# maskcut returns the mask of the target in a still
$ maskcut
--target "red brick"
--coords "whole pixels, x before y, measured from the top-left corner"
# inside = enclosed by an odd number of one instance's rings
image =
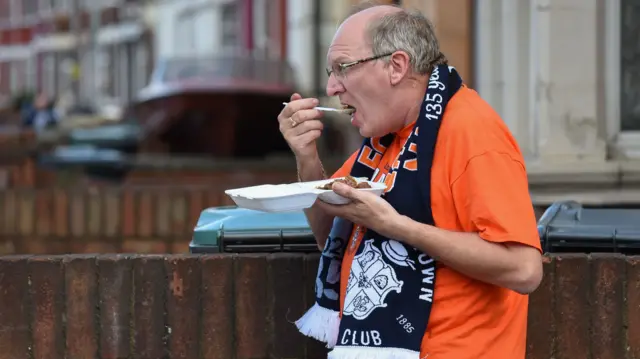
[[[18,233],[21,235],[26,236],[30,235],[34,233],[35,225],[35,198],[34,193],[30,190],[20,190],[18,200],[19,204],[18,225]]]
[[[0,359],[28,358],[30,349],[29,317],[27,304],[28,292],[28,283],[27,260],[25,256],[4,256],[0,262],[0,323],[2,326],[0,333]]]
[[[171,358],[180,358],[187,359],[196,358],[199,354],[199,333],[201,312],[200,311],[200,287],[201,271],[197,256],[168,256],[165,262],[167,276],[169,281],[167,289],[167,325],[171,330],[168,341],[168,345]]]
[[[33,304],[32,330],[33,334],[33,359],[64,359],[64,341],[62,320],[64,308],[64,272],[61,257],[32,257],[29,261],[29,273],[31,281],[31,293]]]
[[[201,345],[202,359],[226,359],[234,357],[234,335],[233,326],[234,318],[233,311],[229,308],[234,308],[233,287],[234,282],[233,265],[233,255],[215,255],[205,256],[201,258],[202,304],[202,334]]]
[[[68,359],[77,359],[94,358],[98,355],[96,324],[96,309],[98,305],[97,296],[96,263],[94,256],[75,256],[65,257],[65,270],[66,324],[66,346]]]
[[[4,233],[8,235],[12,235],[17,233],[17,226],[18,218],[17,214],[18,212],[17,199],[16,190],[6,190],[2,192],[4,195],[2,199],[3,201],[3,227]]]
[[[207,195],[205,204],[203,208],[203,209],[217,206],[221,206],[223,202],[222,197],[223,196],[228,197],[224,192],[224,191],[217,188],[215,189],[211,189],[207,191]]]
[[[315,281],[319,264],[320,253],[313,253],[305,256],[304,261],[304,283],[303,287],[304,291],[304,313],[315,304]],[[299,333],[298,335],[303,337],[306,345],[307,357],[309,359],[326,359],[328,351],[325,344],[312,338],[304,336]],[[298,320],[300,316],[293,319]]]
[[[11,182],[12,186],[18,187],[20,186],[24,186],[23,179],[22,181],[20,167],[18,166],[11,166],[10,172]]]
[[[96,190],[92,188],[88,190],[87,198],[86,203],[86,224],[87,226],[86,231],[89,236],[97,236],[101,235],[101,227],[104,220],[102,209],[102,199],[100,193]]]
[[[626,269],[627,273],[626,293],[627,303],[627,333],[628,359],[640,359],[640,320],[636,320],[640,317],[640,256],[628,257]]]
[[[555,277],[556,281],[556,301],[557,335],[561,339],[557,341],[557,359],[590,358],[591,339],[589,333],[590,329],[590,264],[585,254],[566,254],[556,259]]]
[[[126,239],[123,243],[122,248],[122,252],[126,253],[149,254],[162,254],[167,253],[167,244],[164,240],[160,239],[141,239],[133,238],[131,239]]]
[[[284,358],[301,358],[305,356],[305,345],[304,336],[300,334],[293,322],[302,316],[306,310],[304,299],[306,288],[300,284],[304,283],[304,267],[303,256],[299,254],[277,253],[269,256],[268,261],[268,275],[269,295],[266,300],[271,303],[267,306],[272,309],[270,316],[273,327],[271,331],[272,349],[271,357]]]
[[[55,230],[55,235],[61,237],[67,236],[69,232],[69,211],[68,196],[66,191],[61,189],[55,189],[54,192],[54,209],[53,214],[54,220],[53,222]]]
[[[136,217],[137,211],[134,191],[130,188],[125,188],[122,193],[122,205],[121,218],[120,222],[122,223],[122,235],[126,237],[132,237],[136,236],[137,216]]]
[[[27,159],[23,165],[21,169],[22,169],[22,177],[23,183],[21,184],[31,187],[33,187],[35,183],[35,164],[33,160],[31,159]]]
[[[204,198],[204,191],[199,189],[192,189],[189,194],[189,213],[187,222],[189,227],[188,230],[192,231],[196,224],[199,217],[200,217],[201,211],[205,208],[204,201],[203,196]]]
[[[141,190],[137,192],[138,209],[137,215],[138,227],[137,235],[140,237],[147,238],[153,236],[154,224],[154,215],[155,211],[153,205],[153,199],[152,192],[148,189],[144,190]]]
[[[112,240],[100,240],[84,241],[83,242],[84,238],[80,238],[70,243],[70,252],[73,253],[91,254],[104,253],[116,253],[120,252],[120,244]]]
[[[21,253],[38,255],[36,254],[63,254],[71,252],[70,243],[66,240],[61,240],[53,238],[41,237],[35,238],[23,238],[19,243],[17,250]]]
[[[554,294],[554,280],[555,276],[554,269],[554,257],[545,256],[543,259],[543,267],[544,275],[542,281],[537,289],[530,295],[529,304],[528,320],[527,341],[527,359],[547,359],[553,357],[554,347],[554,342],[556,338],[555,316],[554,305],[555,307]]]
[[[86,210],[87,210],[83,191],[75,191],[70,194],[70,224],[71,234],[76,237],[83,237],[86,232]]]
[[[36,201],[36,213],[36,234],[41,235],[48,236],[52,231],[53,211],[53,193],[49,190],[41,190],[37,192]]]
[[[104,191],[103,197],[104,199],[104,210],[105,214],[104,219],[103,234],[107,237],[114,237],[119,235],[120,233],[121,218],[120,217],[121,210],[120,206],[121,204],[119,191],[113,189],[109,189]]]
[[[161,192],[156,196],[155,217],[155,226],[154,231],[156,235],[162,237],[169,236],[171,231],[171,217],[172,203],[171,199],[170,192],[165,190]]]
[[[591,332],[592,354],[594,359],[611,359],[624,358],[626,350],[625,346],[623,317],[625,313],[620,309],[624,308],[624,281],[626,268],[624,259],[621,255],[611,254],[592,254],[592,286],[593,300],[591,304],[592,324]]]
[[[4,238],[0,243],[0,255],[9,255],[14,254],[19,252],[16,251],[16,247],[13,240],[10,238]]]
[[[171,244],[171,253],[178,254],[184,254],[189,253],[189,245],[190,241],[186,240],[178,240],[180,241],[176,241]]]
[[[129,357],[130,327],[130,311],[132,279],[131,274],[132,267],[130,258],[123,255],[112,255],[108,256],[100,256],[97,261],[99,277],[100,323],[100,359],[117,359]]]
[[[8,233],[7,228],[5,227],[7,208],[7,203],[6,198],[8,190],[3,190],[1,191],[0,192],[0,235],[7,235]],[[1,178],[2,171],[0,168],[0,176]]]
[[[171,231],[174,236],[181,236],[188,232],[187,226],[188,216],[188,209],[186,195],[185,191],[175,191],[172,197],[173,198],[172,203],[173,205],[171,219]]]
[[[264,358],[268,356],[268,329],[270,325],[267,320],[268,310],[266,301],[267,295],[267,266],[266,255],[246,254],[238,257],[234,262],[236,311],[236,324],[235,331],[237,359],[243,359]]]
[[[165,329],[165,298],[166,278],[164,268],[164,258],[160,256],[146,256],[133,258],[133,326],[133,359],[166,358]]]

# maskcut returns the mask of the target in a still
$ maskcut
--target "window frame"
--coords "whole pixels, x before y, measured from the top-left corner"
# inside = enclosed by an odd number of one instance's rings
[[[605,79],[605,108],[607,140],[611,145],[614,155],[618,157],[633,158],[640,159],[640,131],[634,130],[622,130],[621,97],[621,31],[621,0],[606,0],[604,5],[605,9],[605,35],[604,43],[605,45],[604,57]]]

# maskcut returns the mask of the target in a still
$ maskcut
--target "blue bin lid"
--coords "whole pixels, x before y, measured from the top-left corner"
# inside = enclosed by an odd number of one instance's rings
[[[194,229],[192,246],[217,246],[221,238],[239,238],[310,236],[312,233],[303,211],[276,213],[270,213],[230,206],[210,208],[203,210]]]

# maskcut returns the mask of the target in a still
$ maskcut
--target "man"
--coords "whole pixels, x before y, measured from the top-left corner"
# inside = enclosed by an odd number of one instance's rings
[[[316,304],[296,324],[303,333],[325,342],[332,349],[328,358],[341,358],[516,359],[525,357],[528,294],[537,288],[542,278],[541,250],[529,194],[525,164],[517,144],[502,120],[474,91],[466,87],[453,68],[447,66],[429,21],[420,14],[391,6],[371,6],[354,13],[340,25],[329,49],[327,94],[356,110],[351,120],[366,141],[332,177],[350,175],[388,184],[382,198],[338,183],[332,190],[352,201],[347,205],[332,205],[318,201],[305,213],[320,248],[324,248],[316,282]],[[319,101],[294,94],[278,118],[281,132],[295,154],[300,181],[312,181],[326,178],[315,144],[322,131],[321,112],[313,109]]]
[[[59,121],[59,116],[57,112],[54,108],[54,101],[49,98],[45,93],[39,93],[36,97],[33,103],[28,107],[22,110],[23,114],[23,126],[28,127],[32,127],[36,132],[40,132],[50,127],[57,125]]]

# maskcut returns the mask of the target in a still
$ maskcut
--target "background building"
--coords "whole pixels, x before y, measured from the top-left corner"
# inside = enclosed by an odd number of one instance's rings
[[[533,202],[544,205],[558,199],[574,199],[590,203],[640,203],[640,166],[639,57],[636,49],[639,38],[640,6],[634,0],[537,0],[517,1],[495,0],[403,0],[401,5],[421,9],[434,23],[444,52],[466,81],[498,111],[514,133],[526,156]],[[319,96],[325,104],[334,105],[336,100],[324,97],[326,51],[338,23],[357,0],[52,0],[0,0],[0,101],[7,101],[21,90],[41,90],[58,96],[64,105],[80,99],[99,105],[110,104],[126,106],[145,85],[158,59],[181,56],[235,56],[286,60],[294,70],[298,87],[305,96]],[[326,148],[336,158],[342,157],[360,143],[358,135],[344,119],[334,118],[331,123],[337,140],[329,143]]]

